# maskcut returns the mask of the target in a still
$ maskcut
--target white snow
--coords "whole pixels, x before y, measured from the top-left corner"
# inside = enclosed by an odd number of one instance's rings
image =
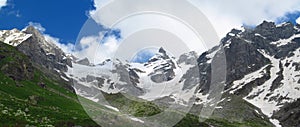
[[[137,122],[144,123],[144,121],[140,119],[133,117],[129,117],[130,119]]]
[[[271,42],[271,44],[276,45],[279,47],[285,45],[286,45],[290,43],[294,43],[292,40],[296,38],[299,38],[300,36],[300,34],[295,34],[297,35],[294,35],[287,39],[280,39],[280,40],[275,42]]]
[[[235,34],[231,33],[229,33],[229,36],[235,36]]]
[[[2,41],[7,44],[14,46],[17,46],[32,36],[31,34],[27,34],[23,32],[16,29],[11,29],[13,30],[1,30],[0,33],[0,41]]]
[[[86,91],[83,91],[79,89],[76,89],[74,86],[74,89],[77,95],[78,95],[92,101],[97,102],[100,100],[95,97],[85,96],[87,95]]]
[[[258,110],[256,110],[254,111],[258,114],[260,114]]]
[[[249,96],[254,95],[258,95],[256,94],[260,93],[259,96],[256,97],[252,99],[247,99],[247,97],[243,98],[247,101],[252,104],[261,109],[263,113],[269,117],[271,117],[274,111],[279,110],[279,108],[282,106],[278,106],[276,101],[267,101],[264,99],[270,91],[269,92],[270,87],[271,89],[272,83],[277,77],[277,75],[276,73],[280,71],[279,66],[279,60],[275,59],[276,58],[271,57],[262,51],[260,52],[267,58],[271,60],[273,66],[270,71],[271,75],[271,79],[270,79],[264,83],[264,84],[253,89]]]
[[[260,51],[265,57],[271,60],[271,65],[273,66],[270,71],[271,75],[270,73],[271,78],[264,83],[264,84],[253,89],[251,93],[247,96],[256,95],[259,93],[259,95],[252,99],[248,99],[247,97],[243,98],[250,103],[261,109],[262,112],[270,118],[273,115],[274,111],[278,111],[283,105],[281,104],[285,103],[289,103],[293,102],[299,98],[300,98],[300,90],[299,92],[300,84],[297,83],[300,77],[297,77],[298,74],[299,76],[299,72],[296,72],[294,67],[292,65],[293,61],[299,63],[300,61],[300,49],[297,49],[294,53],[295,55],[289,58],[284,59],[280,60],[281,59],[275,59],[274,57],[270,56],[263,51],[261,49]],[[280,70],[279,64],[281,60],[283,67],[283,75],[284,79],[282,80],[282,84],[283,84],[273,91],[270,90],[273,81],[278,77],[278,73]],[[278,120],[274,119],[270,119],[271,122],[277,127],[281,127],[280,123]],[[285,97],[279,102],[275,99],[279,99],[281,97]],[[290,65],[286,67],[285,65],[286,63],[290,63]],[[275,100],[270,99],[273,97]]]
[[[224,107],[220,106],[216,106],[218,107],[215,107],[215,109],[222,109]]]
[[[91,97],[81,96],[84,97],[92,101],[97,102],[100,100],[93,97]]]
[[[230,48],[231,43],[231,39],[230,39],[226,42],[225,43],[224,48]]]
[[[109,105],[103,105],[106,107],[115,111],[119,112],[119,109]]]
[[[265,66],[260,69],[254,72],[244,76],[245,77],[240,80],[237,80],[233,82],[233,85],[231,89],[230,90],[230,94],[233,94],[240,89],[244,87],[244,85],[248,84],[246,83],[250,83],[250,82],[255,80],[256,79],[263,77],[263,76],[265,72],[265,68],[268,66]]]
[[[201,93],[197,93],[196,96],[200,101],[195,103],[196,104],[204,104],[204,105],[208,104],[211,100],[208,99],[208,94],[204,95]]]
[[[255,36],[261,37],[261,38],[265,39],[267,38],[257,33],[255,33]]]
[[[279,121],[275,119],[269,119],[272,124],[273,122],[273,126],[274,125],[277,127],[283,127],[281,126]]]
[[[87,66],[74,63],[72,64],[73,68],[68,68],[68,72],[65,74],[69,76],[67,77],[73,78],[77,80],[79,84],[89,87],[94,87],[94,88],[102,90],[103,92],[110,93],[118,93],[121,91],[117,89],[111,89],[109,88],[111,84],[107,82],[107,78],[105,81],[103,85],[104,86],[100,88],[95,86],[94,84],[95,82],[88,83],[86,82],[81,81],[78,79],[84,78],[88,75],[96,77],[110,77],[113,75],[110,68],[112,68],[112,64],[111,63],[107,63],[110,65],[106,65],[100,66],[102,65],[92,66]]]
[[[300,76],[296,76],[300,74],[299,71],[295,71],[295,66],[294,68],[293,63],[300,63],[300,48],[297,49],[297,50],[292,53],[296,54],[292,57],[282,60],[282,65],[283,63],[284,70],[283,72],[284,78],[282,82],[283,84],[287,84],[280,87],[280,90],[275,90],[273,94],[275,95],[278,94],[288,98],[290,98],[290,100],[286,100],[283,102],[292,102],[300,98],[300,84],[296,83],[300,80]],[[287,66],[284,66],[286,63],[290,63],[290,65],[286,67]]]
[[[66,77],[62,76],[60,76],[63,80],[68,81],[69,81]]]
[[[182,79],[180,78],[194,65],[187,65],[184,63],[177,65],[175,59],[171,58],[170,59],[175,65],[176,69],[174,69],[175,75],[174,79],[160,83],[156,83],[152,81],[150,76],[149,75],[154,72],[156,68],[161,68],[161,65],[164,64],[168,63],[170,61],[164,60],[160,60],[153,62],[149,63],[149,65],[145,66],[143,64],[135,63],[131,63],[132,67],[132,68],[136,68],[144,71],[146,71],[142,73],[138,73],[138,74],[140,78],[138,86],[146,91],[147,92],[143,95],[138,97],[149,101],[164,97],[169,96],[174,99],[175,99],[175,103],[182,105],[185,105],[193,95],[195,88],[188,90],[182,91],[184,81],[180,83],[178,82]],[[153,56],[156,57],[160,57],[158,56]]]

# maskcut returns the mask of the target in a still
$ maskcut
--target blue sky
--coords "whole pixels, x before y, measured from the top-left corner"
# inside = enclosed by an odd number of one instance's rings
[[[276,22],[276,23],[280,23],[289,21],[293,23],[294,24],[296,24],[296,20],[300,17],[300,10],[298,11],[287,13],[286,13],[284,17],[279,17]]]
[[[75,42],[78,34],[81,28],[84,23],[88,18],[88,11],[94,9],[93,2],[92,0],[72,0],[72,2],[69,0],[8,0],[7,5],[1,9],[0,14],[0,29],[10,29],[15,28],[22,29],[27,26],[29,22],[39,23],[46,29],[45,33],[58,38],[63,42]]]
[[[132,59],[131,62],[138,63],[144,63],[148,61],[150,59],[157,53],[159,49],[155,48],[148,48],[150,49],[145,49],[138,52],[136,54]]]

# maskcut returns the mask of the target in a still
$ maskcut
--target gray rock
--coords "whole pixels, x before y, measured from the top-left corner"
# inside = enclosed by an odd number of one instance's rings
[[[67,66],[72,66],[71,59],[67,57],[65,53],[58,47],[53,43],[51,42],[47,42],[46,40],[41,33],[32,26],[29,26],[25,31],[25,33],[33,35],[28,39],[19,45],[18,44],[17,49],[28,56],[34,63],[54,72],[55,68],[63,72],[67,72]]]

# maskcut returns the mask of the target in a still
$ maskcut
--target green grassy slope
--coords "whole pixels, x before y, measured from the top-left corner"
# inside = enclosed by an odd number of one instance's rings
[[[19,52],[13,47],[0,42],[0,104],[0,126],[22,126],[31,125],[44,126],[48,125],[59,126],[72,126],[76,125],[87,126],[97,126],[97,124],[90,119],[83,109],[79,103],[75,94],[60,85],[61,83],[54,81],[46,76],[37,69],[36,69],[31,65],[30,60],[26,56]],[[39,83],[44,83],[45,87],[40,86]]]

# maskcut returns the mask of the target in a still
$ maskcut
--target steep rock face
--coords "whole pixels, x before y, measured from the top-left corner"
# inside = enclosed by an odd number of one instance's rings
[[[17,46],[17,49],[23,53],[30,57],[30,58],[33,62],[42,66],[50,70],[59,70],[65,72],[68,70],[67,66],[72,66],[71,59],[69,59],[65,53],[53,43],[51,42],[46,41],[42,34],[41,33],[33,27],[29,26],[24,32],[28,34],[29,34],[33,35]]]
[[[298,127],[300,124],[300,106],[299,108],[300,103],[300,99],[298,99],[298,100],[290,104],[288,104],[283,107],[277,112],[275,113],[273,117],[277,119],[281,122],[282,126],[287,127]]]
[[[27,80],[33,79],[34,75],[34,69],[29,58],[12,47],[3,43],[4,42],[0,42],[0,71],[4,73],[7,76],[11,78],[16,81]]]
[[[285,114],[286,108],[282,110],[283,106],[290,108],[297,103],[296,101],[300,96],[299,72],[300,44],[299,25],[295,26],[291,23],[284,23],[280,25],[275,25],[275,23],[266,21],[254,28],[240,30],[234,29],[223,38],[220,45],[202,54],[198,59],[198,64],[200,77],[198,94],[196,100],[200,104],[205,104],[205,102],[210,101],[208,90],[210,86],[215,84],[210,82],[211,80],[212,60],[220,49],[224,49],[226,56],[226,65],[227,67],[225,87],[222,98],[229,98],[233,95],[243,99],[248,103],[251,103],[261,110],[264,115],[275,125],[281,122],[283,126],[297,125],[297,121],[296,117],[300,115],[296,113],[289,113]],[[295,122],[288,123],[286,118],[294,118]],[[228,106],[225,106],[221,109],[227,110]],[[275,119],[271,118],[274,113]],[[218,70],[217,65],[214,69]],[[294,111],[297,109],[290,109]],[[250,110],[256,110],[254,108]],[[279,117],[280,114],[283,117]]]
[[[236,37],[232,37],[229,43],[230,48],[225,48],[226,59],[227,69],[227,82],[231,82],[238,79],[242,78],[244,75],[257,70],[265,65],[270,62],[270,61],[257,51],[257,48],[250,43],[243,39]]]

